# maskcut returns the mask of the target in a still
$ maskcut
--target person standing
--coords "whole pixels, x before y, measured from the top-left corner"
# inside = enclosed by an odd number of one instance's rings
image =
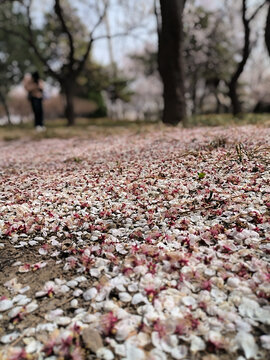
[[[43,107],[43,94],[44,84],[42,80],[41,80],[38,71],[34,72],[29,76],[26,75],[24,81],[24,87],[28,93],[28,98],[31,104],[34,115],[35,127],[37,131],[41,131],[45,130],[44,124]]]

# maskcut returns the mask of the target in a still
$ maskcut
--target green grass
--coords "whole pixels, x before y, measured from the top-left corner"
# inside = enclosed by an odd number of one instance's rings
[[[185,123],[185,127],[208,126],[226,126],[224,127],[232,126],[251,125],[266,126],[270,126],[270,114],[244,114],[234,118],[231,114],[209,114],[205,115],[198,115],[190,117]]]
[[[10,125],[0,126],[0,140],[11,141],[21,139],[28,139],[37,140],[49,138],[59,138],[66,139],[76,137],[88,139],[119,134],[126,132],[137,134],[143,132],[151,131],[153,128],[158,128],[163,125],[159,123],[136,121],[112,120],[106,118],[102,119],[92,119],[78,118],[75,125],[69,128],[65,119],[46,120],[46,131],[40,132],[36,132],[31,122],[17,125]]]
[[[67,127],[65,119],[46,120],[46,131],[39,133],[36,132],[31,122],[18,125],[6,125],[0,127],[0,140],[11,141],[21,139],[29,139],[38,140],[46,138],[59,138],[66,139],[76,137],[89,139],[125,133],[142,134],[156,130],[167,129],[160,121],[136,121],[112,120],[107,118],[93,119],[77,118],[75,126]],[[190,117],[183,125],[186,128],[210,126],[238,126],[250,124],[261,126],[270,126],[270,114],[247,114],[235,119],[229,114],[210,114],[208,115],[199,115]]]

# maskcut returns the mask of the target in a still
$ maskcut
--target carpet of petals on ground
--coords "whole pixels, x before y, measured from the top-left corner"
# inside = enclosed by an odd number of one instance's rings
[[[73,139],[66,140],[52,139],[25,142],[21,140],[1,144],[0,251],[1,282],[0,287],[0,358],[16,360],[31,359],[124,359],[128,360],[197,359],[266,359],[270,349],[270,171],[270,128],[247,126],[232,128],[171,129],[136,135],[128,134],[95,140]]]

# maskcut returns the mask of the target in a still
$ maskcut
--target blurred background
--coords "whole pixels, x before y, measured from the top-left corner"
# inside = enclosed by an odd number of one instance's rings
[[[158,28],[160,12],[160,2],[152,0],[46,0],[32,0],[10,1],[1,0],[0,7],[0,125],[32,123],[32,111],[22,83],[25,74],[38,70],[45,82],[44,97],[44,109],[46,122],[63,120],[63,124],[73,125],[81,118],[90,123],[95,119],[150,122],[160,121],[163,108],[163,88],[158,67]],[[185,67],[185,96],[187,117],[218,114],[270,113],[270,59],[269,52],[269,1],[244,0],[186,0],[183,12],[183,55]],[[232,97],[233,82],[237,82],[237,92],[240,108],[235,110]]]

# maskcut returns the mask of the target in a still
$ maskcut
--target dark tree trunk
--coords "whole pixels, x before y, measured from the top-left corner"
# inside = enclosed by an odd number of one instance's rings
[[[216,108],[215,112],[218,114],[222,113],[221,112],[221,103],[218,96],[218,89],[216,88],[213,93],[215,97],[216,101]]]
[[[183,56],[182,52],[183,48],[183,19],[182,19],[185,2],[185,0],[160,0],[161,25],[159,31],[159,42],[158,59],[159,71],[163,84],[164,111],[163,112],[163,122],[170,125],[176,125],[185,119],[186,115],[185,93],[184,82],[184,73]]]
[[[191,91],[192,107],[192,115],[197,114],[197,101],[198,103],[197,94],[197,75],[195,71],[193,78],[192,79]]]
[[[270,57],[270,0],[268,0],[269,5],[268,10],[267,18],[266,22],[265,31],[265,40],[266,46]]]
[[[67,125],[69,126],[73,126],[75,123],[75,119],[74,100],[74,94],[75,82],[71,81],[66,81],[61,84],[62,90],[64,94],[65,98],[65,115],[67,119]]]
[[[234,116],[236,116],[240,114],[242,110],[242,106],[237,92],[238,82],[238,78],[241,76],[238,77],[229,83],[229,96],[231,100],[232,112]]]
[[[241,113],[242,109],[241,103],[239,97],[237,90],[238,86],[238,81],[243,71],[249,56],[250,52],[250,21],[246,18],[247,7],[246,0],[242,0],[242,20],[244,27],[244,45],[242,51],[242,60],[238,64],[237,68],[232,77],[228,85],[229,87],[229,96],[231,100],[232,110],[234,117]]]
[[[75,118],[74,105],[74,101],[73,94],[71,91],[67,91],[65,95],[66,95],[66,100],[65,115],[67,119],[68,125],[69,126],[73,126],[75,123]]]
[[[6,99],[6,98],[0,91],[0,100],[2,103],[7,117],[8,123],[9,124],[11,124],[10,112],[9,109]]]

